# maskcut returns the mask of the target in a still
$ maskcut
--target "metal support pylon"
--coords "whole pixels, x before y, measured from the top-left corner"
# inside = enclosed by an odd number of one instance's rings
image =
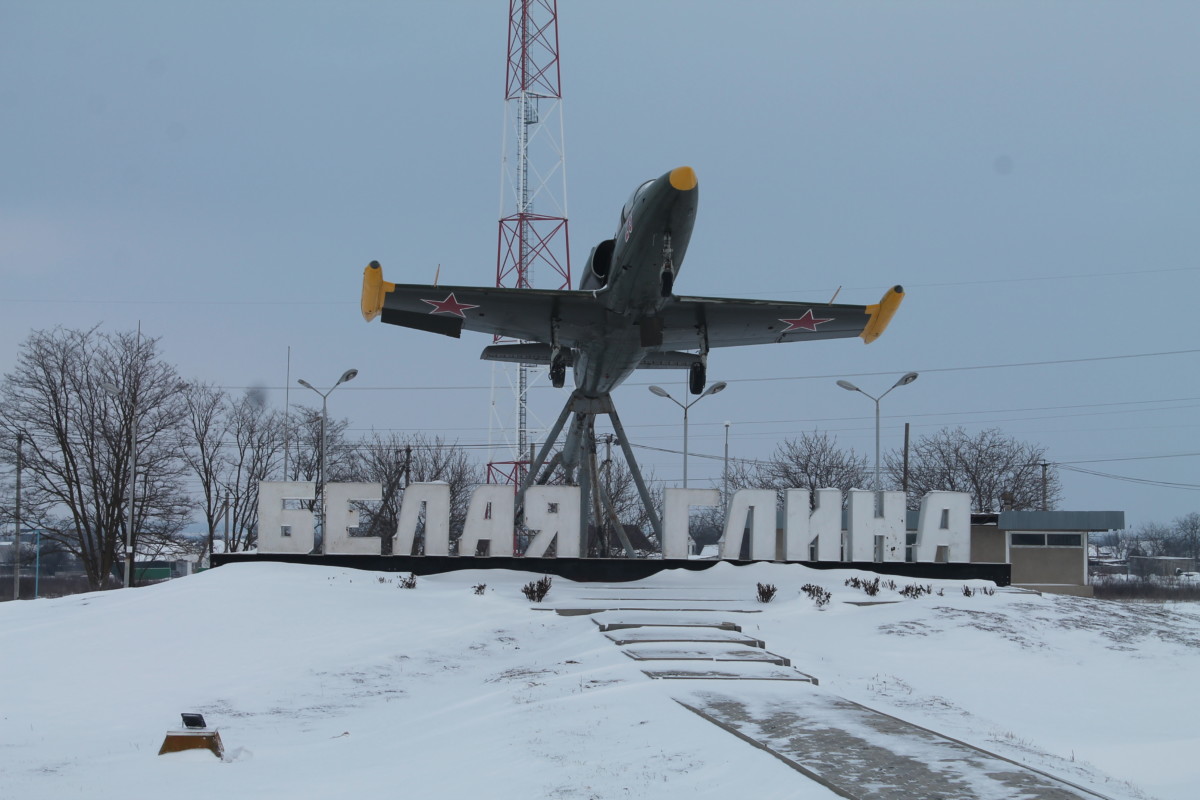
[[[516,503],[518,523],[523,512],[526,492],[533,483],[545,484],[559,463],[561,454],[556,455],[547,466],[547,461],[556,441],[572,414],[580,414],[585,436],[580,437],[586,452],[581,453],[579,465],[581,553],[589,552],[588,532],[592,509],[592,487],[596,485],[596,498],[604,509],[603,513],[616,523],[616,512],[611,499],[604,490],[596,471],[594,426],[596,417],[603,414],[608,416],[624,454],[644,508],[659,543],[663,540],[662,525],[612,400],[608,393],[594,399],[585,397],[574,391],[547,436],[518,491]],[[628,557],[634,557],[635,553],[622,527],[618,522],[615,527]],[[540,476],[543,466],[548,467]],[[602,517],[596,520],[598,527]]]

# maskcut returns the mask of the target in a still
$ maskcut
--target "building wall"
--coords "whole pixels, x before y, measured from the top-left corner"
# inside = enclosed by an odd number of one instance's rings
[[[971,553],[970,558],[973,563],[1007,563],[1007,538],[1006,533],[993,526],[972,525],[971,530]]]
[[[1014,585],[1084,585],[1086,581],[1086,549],[1081,547],[1028,547],[1012,546],[1010,550],[1012,573],[1012,581]]]

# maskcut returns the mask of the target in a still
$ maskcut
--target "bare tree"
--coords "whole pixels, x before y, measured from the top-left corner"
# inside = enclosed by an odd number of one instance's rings
[[[353,461],[347,465],[346,479],[382,483],[383,499],[376,509],[362,508],[361,526],[372,535],[382,536],[386,553],[390,548],[390,541],[396,529],[405,488],[411,483],[440,481],[449,484],[451,496],[451,538],[461,535],[473,487],[483,481],[482,469],[470,459],[466,449],[439,436],[430,438],[420,434],[406,437],[395,433],[384,435],[376,433],[353,449]]]
[[[1174,520],[1172,527],[1174,535],[1175,545],[1178,555],[1196,560],[1200,559],[1200,513],[1192,512]]]
[[[225,489],[229,538],[227,545],[230,552],[250,549],[256,546],[258,526],[258,497],[261,482],[272,478],[280,470],[283,456],[285,433],[285,420],[280,412],[268,409],[261,393],[249,391],[240,399],[229,404],[226,409],[228,445],[225,449],[226,474]]]
[[[199,480],[201,495],[199,503],[207,528],[208,537],[206,549],[211,549],[219,527],[224,523],[229,551],[247,550],[256,544],[259,482],[270,479],[279,466],[283,444],[283,415],[267,409],[262,392],[250,391],[237,400],[209,386],[193,384],[186,393],[188,410],[187,423],[181,434],[181,451],[191,470]]]
[[[226,477],[226,463],[221,456],[221,448],[227,432],[227,420],[224,412],[227,401],[225,393],[207,384],[191,384],[184,393],[187,415],[179,433],[181,456],[199,480],[201,494],[198,504],[207,528],[205,548],[211,556],[215,531],[221,514],[220,489]]]
[[[953,429],[943,429],[933,434],[918,438],[912,446],[908,478],[910,507],[915,507],[923,495],[931,491],[942,490],[965,492],[971,495],[973,511],[983,513],[1010,508],[1014,510],[1053,509],[1058,503],[1061,487],[1057,471],[1045,458],[1045,448],[1017,440],[994,428],[984,430],[973,436],[960,427]],[[895,487],[901,484],[903,469],[903,454],[895,451],[886,454],[884,466]]]
[[[865,486],[868,480],[867,459],[865,455],[857,455],[853,449],[844,450],[838,446],[836,437],[814,431],[802,434],[798,439],[788,439],[778,446],[773,457],[759,468],[760,484],[765,488],[805,488],[814,493],[819,488],[837,488],[845,492],[852,488]]]
[[[815,500],[815,490],[823,488],[836,488],[845,492],[850,489],[865,486],[868,482],[867,458],[851,449],[845,450],[838,446],[836,438],[825,432],[803,433],[799,438],[786,440],[779,445],[772,457],[764,461],[735,461],[730,463],[729,476],[730,490],[749,487],[780,489],[799,488],[808,489]]]
[[[102,588],[123,552],[125,513],[129,486],[131,457],[137,468],[131,537],[135,553],[153,540],[172,541],[189,519],[190,503],[182,484],[184,465],[177,455],[178,429],[185,414],[178,375],[157,353],[157,340],[129,332],[111,334],[58,328],[33,332],[22,345],[14,371],[6,376],[0,392],[0,444],[11,452],[18,432],[25,435],[24,461],[28,495],[25,508],[31,523],[44,528],[45,536],[81,560],[92,588]]]
[[[291,454],[288,465],[288,473],[283,480],[323,482],[320,474],[322,439],[321,433],[322,413],[320,409],[297,404],[288,421]],[[326,469],[329,474],[328,482],[334,482],[352,479],[354,474],[355,447],[346,442],[345,433],[349,425],[349,420],[330,417],[327,421],[325,440],[328,451],[326,459]]]

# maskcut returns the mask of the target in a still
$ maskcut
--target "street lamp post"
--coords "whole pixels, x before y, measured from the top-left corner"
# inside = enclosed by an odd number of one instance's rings
[[[665,390],[656,385],[649,386],[649,390],[655,395],[669,399],[683,409],[683,488],[688,488],[688,412],[691,407],[705,397],[719,392],[727,387],[727,383],[722,381],[714,384],[690,402],[685,404],[677,400]]]
[[[725,512],[728,513],[729,493],[729,440],[731,421],[725,421],[724,425],[725,429],[723,472],[723,504]]]
[[[862,393],[875,402],[875,460],[874,489],[877,493],[881,490],[880,471],[880,401],[895,388],[910,384],[918,378],[918,372],[908,372],[900,378],[886,391],[877,397],[870,395],[854,384],[845,380],[838,380],[837,385],[846,390]]]
[[[327,391],[323,393],[304,379],[298,379],[299,385],[307,387],[322,397],[322,413],[320,435],[320,460],[319,464],[320,482],[320,501],[319,505],[322,537],[325,533],[325,493],[326,463],[327,429],[327,398],[338,386],[351,380],[358,375],[358,369],[350,369],[345,371],[335,384]]]
[[[125,557],[123,588],[130,588],[132,563],[134,559],[132,535],[134,514],[134,499],[136,471],[136,452],[137,418],[136,397],[130,397],[130,449],[128,482],[129,486],[126,516]],[[121,398],[121,393],[117,386],[109,381],[100,385],[110,396]]]

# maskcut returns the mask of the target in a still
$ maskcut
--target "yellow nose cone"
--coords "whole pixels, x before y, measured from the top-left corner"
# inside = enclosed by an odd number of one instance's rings
[[[697,179],[695,173],[692,168],[684,166],[672,170],[669,175],[669,181],[672,187],[680,191],[689,191],[695,189],[697,185]]]

